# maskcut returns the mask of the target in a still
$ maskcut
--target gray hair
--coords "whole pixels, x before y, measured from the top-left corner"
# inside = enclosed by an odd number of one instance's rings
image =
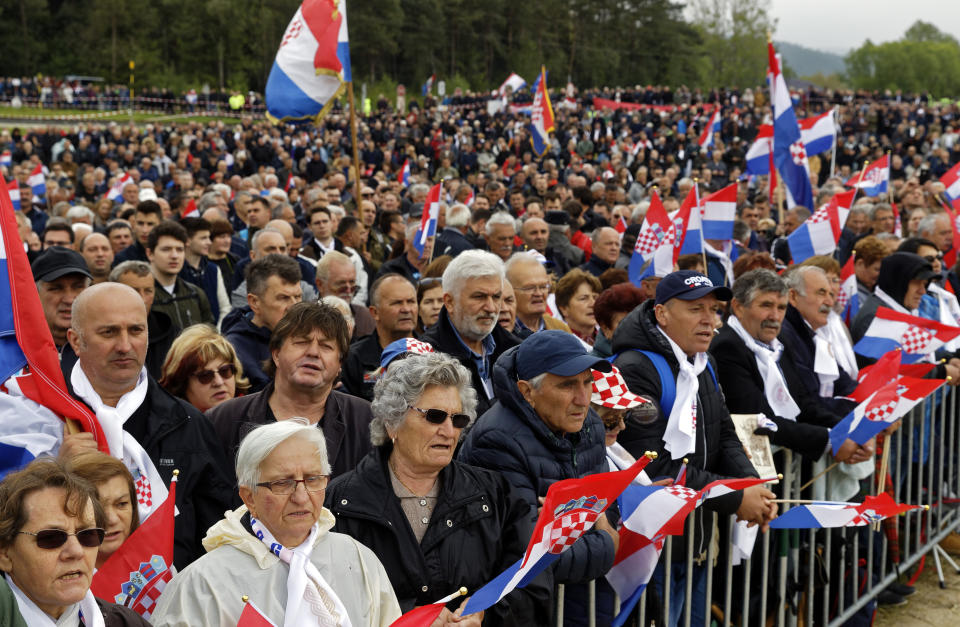
[[[645,217],[649,209],[650,204],[650,200],[643,200],[637,204],[631,213],[631,222],[635,224],[640,224]]]
[[[346,214],[345,209],[341,206],[335,204],[331,204],[326,207],[331,214],[331,215],[336,214],[338,219],[342,219]]]
[[[201,213],[211,208],[219,209],[219,203],[222,197],[217,191],[211,191],[203,194],[197,203],[197,210]]]
[[[459,228],[467,226],[472,215],[471,211],[467,206],[460,203],[455,203],[447,210],[446,217],[446,225],[450,227]]]
[[[893,212],[893,209],[891,205],[884,203],[878,203],[872,207],[872,208],[869,212],[869,216],[870,220],[876,219],[877,212],[882,211],[889,211]]]
[[[326,446],[325,437],[320,429],[310,424],[306,418],[296,417],[260,426],[249,432],[241,441],[237,455],[235,468],[239,486],[254,490],[261,477],[261,466],[266,458],[281,444],[291,438],[302,438],[316,447],[316,454],[321,460],[322,472],[328,476],[331,472]]]
[[[535,390],[539,390],[541,387],[548,373],[544,372],[528,380],[527,383]]]
[[[250,239],[250,250],[256,250],[259,241],[265,233],[274,233],[278,235],[286,241],[283,233],[272,227],[265,227],[256,231]]]
[[[497,211],[486,221],[485,230],[486,235],[492,235],[494,226],[501,225],[509,225],[514,231],[515,234],[517,230],[516,220],[506,211]],[[447,220],[449,224],[449,215]]]
[[[420,195],[426,195],[430,192],[430,187],[423,183],[416,183],[411,185],[409,189],[409,194],[411,199],[415,198]]]
[[[917,228],[917,234],[921,236],[929,236],[934,234],[936,230],[936,224],[939,219],[944,218],[949,222],[949,218],[945,214],[937,213],[931,213],[920,221]]]
[[[336,263],[353,267],[355,266],[348,256],[341,252],[334,250],[325,253],[316,264],[316,277],[326,282],[329,278],[330,270],[330,266]]]
[[[509,275],[512,270],[516,265],[525,264],[534,264],[541,265],[541,261],[530,251],[516,252],[506,261],[504,269],[506,275]]]
[[[136,276],[141,277],[149,276],[152,272],[150,264],[146,262],[137,260],[131,260],[122,262],[113,268],[109,274],[108,279],[111,282],[120,282],[120,278],[127,273],[132,273]]]
[[[330,306],[339,311],[350,326],[355,324],[355,319],[349,304],[343,299],[334,295],[328,295],[319,299],[319,302]]]
[[[827,280],[826,272],[822,269],[816,266],[800,266],[795,268],[783,279],[788,290],[793,290],[802,296],[806,296],[806,277],[810,274],[818,274]]]
[[[747,272],[740,276],[732,285],[733,298],[745,306],[749,306],[759,293],[774,292],[783,297],[788,291],[787,286],[783,279],[771,270],[765,269],[756,269]]]
[[[442,278],[442,288],[444,293],[449,293],[457,300],[467,280],[477,278],[495,277],[503,281],[505,277],[504,262],[494,254],[487,251],[475,250],[467,250],[462,252],[452,260],[443,273]]]
[[[75,205],[66,212],[65,217],[69,220],[86,218],[92,220],[96,217],[93,211],[83,205]]]
[[[369,426],[372,444],[380,447],[390,439],[389,432],[397,430],[404,421],[410,406],[415,405],[427,388],[433,386],[454,387],[458,390],[461,402],[461,413],[469,415],[471,425],[476,417],[477,394],[473,388],[470,372],[456,359],[443,353],[434,352],[422,355],[413,355],[392,362],[383,376],[376,382],[371,410],[374,416]]]

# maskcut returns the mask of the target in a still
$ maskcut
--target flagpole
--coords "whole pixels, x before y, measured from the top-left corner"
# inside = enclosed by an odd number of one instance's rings
[[[352,81],[348,81],[348,99],[350,110],[350,120],[352,140],[352,145],[353,161],[356,173],[354,179],[354,193],[356,214],[360,216],[361,194],[361,185],[360,181],[361,167],[359,162],[358,139],[357,122],[354,89]]]
[[[835,461],[804,484],[798,489],[798,494],[815,482],[818,479],[834,468],[841,462]]]

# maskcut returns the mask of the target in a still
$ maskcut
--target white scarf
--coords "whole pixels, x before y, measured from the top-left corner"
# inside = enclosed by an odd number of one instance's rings
[[[149,384],[146,369],[142,369],[135,388],[120,398],[115,408],[105,405],[85,374],[78,360],[71,371],[71,381],[75,394],[93,409],[106,437],[111,456],[123,461],[134,477],[137,489],[140,520],[144,520],[166,500],[168,493],[167,488],[149,456],[137,440],[123,429],[123,425],[139,408],[145,400]]]
[[[768,403],[776,416],[795,421],[801,410],[792,397],[779,367],[778,362],[782,354],[783,344],[775,337],[769,346],[761,343],[751,336],[744,328],[736,316],[730,316],[726,324],[743,340],[749,350],[754,354],[759,372],[764,384],[764,394]]]
[[[621,445],[616,441],[605,449],[609,468],[611,472],[622,470],[626,470],[634,464],[637,460]],[[649,486],[653,484],[646,472],[642,470],[636,477],[633,482],[640,485]]]
[[[818,377],[820,384],[820,397],[828,398],[834,396],[834,383],[839,377],[839,367],[831,345],[830,338],[825,326],[814,331],[813,339],[815,347],[815,353],[814,370]]]
[[[85,627],[104,627],[105,623],[101,612],[92,593],[88,589],[83,599],[79,602],[67,607],[58,620],[54,619],[40,609],[14,582],[7,573],[5,578],[17,602],[18,609],[26,624],[30,627],[76,627],[82,614]]]
[[[840,315],[832,310],[828,315],[828,322],[824,329],[830,339],[838,365],[854,380],[858,379],[859,371],[851,339],[849,333]]]
[[[918,316],[918,309],[908,310],[891,296],[887,294],[877,285],[874,289],[874,295],[878,298],[888,307],[898,312]]]
[[[658,326],[658,329],[668,341],[679,364],[679,374],[676,384],[676,395],[663,438],[666,450],[670,452],[673,460],[679,459],[695,451],[696,443],[696,429],[697,401],[699,389],[698,377],[706,367],[708,362],[706,353],[696,353],[693,365],[688,360],[687,356],[673,340]]]
[[[960,305],[956,296],[935,283],[930,283],[928,291],[938,299],[939,303],[939,321],[946,325],[955,327],[960,325]],[[944,344],[944,348],[949,351],[954,352],[960,349],[960,339],[954,339]]]
[[[313,548],[319,532],[319,524],[315,524],[306,540],[298,546],[291,549],[278,543],[268,529],[251,515],[250,521],[253,532],[268,548],[275,555],[289,566],[287,582],[287,596],[283,627],[304,627],[310,625],[317,625],[323,627],[352,627],[346,608],[334,591],[324,579],[310,559]]]
[[[733,264],[730,255],[733,249],[733,244],[731,240],[726,240],[723,245],[721,250],[716,249],[705,241],[702,243],[706,251],[716,256],[721,265],[724,269],[726,277],[726,284],[731,286],[734,281]]]

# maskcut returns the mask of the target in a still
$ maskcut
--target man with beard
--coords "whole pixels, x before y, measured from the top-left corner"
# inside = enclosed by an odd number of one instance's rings
[[[457,256],[443,273],[442,282],[444,305],[437,323],[426,331],[422,339],[432,345],[434,349],[457,358],[471,373],[473,386],[477,393],[477,415],[483,414],[493,403],[492,366],[503,352],[519,343],[518,339],[498,324],[505,277],[503,263],[494,253],[469,249]]]

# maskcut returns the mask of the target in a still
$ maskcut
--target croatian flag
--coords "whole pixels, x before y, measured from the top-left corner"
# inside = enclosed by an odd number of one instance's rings
[[[124,173],[111,187],[105,194],[105,198],[114,201],[122,197],[122,189],[127,183],[132,181],[131,177],[129,173]]]
[[[195,201],[192,197],[184,206],[181,212],[181,219],[186,218],[197,218],[201,217],[197,206]]]
[[[788,207],[799,205],[806,207],[813,207],[813,197],[806,150],[792,105],[791,98],[772,43],[768,43],[768,58],[770,67],[772,99],[774,106],[774,161],[786,187]]]
[[[945,188],[945,194],[951,202],[960,198],[960,163],[957,163],[940,178],[940,182],[944,184]]]
[[[475,195],[472,186],[469,190],[469,194],[465,200],[464,204],[469,207],[472,207],[475,200]]]
[[[673,216],[673,223],[676,230],[676,249],[674,255],[674,264],[680,255],[693,254],[699,254],[703,251],[702,212],[699,201],[698,185],[694,185],[691,189],[680,208]]]
[[[76,400],[67,392],[57,350],[45,319],[26,253],[18,237],[17,224],[8,194],[4,190],[0,192],[0,399],[0,470],[10,471],[41,453],[56,453],[63,430],[63,418],[78,421],[81,430],[93,433],[101,451],[108,453],[107,441],[96,418],[85,405]]]
[[[613,565],[606,575],[606,579],[621,600],[620,611],[611,623],[612,627],[622,627],[639,601],[655,570],[663,548],[665,537],[661,534],[651,540],[624,527],[619,530],[620,543]]]
[[[822,153],[832,149],[834,145],[836,134],[836,128],[834,119],[834,109],[818,116],[809,117],[799,120],[799,124],[802,140],[808,156]]]
[[[900,372],[901,366],[901,350],[891,350],[873,364],[867,366],[859,371],[857,387],[846,398],[860,403],[869,399],[879,389],[896,380],[902,373],[911,376],[922,376],[926,375],[914,375],[904,372]]]
[[[905,363],[914,363],[933,353],[945,344],[960,335],[960,327],[949,326],[936,321],[898,312],[881,305],[877,310],[875,317],[863,336],[854,346],[855,352],[864,356],[878,359],[891,350],[901,348],[904,354],[901,359]]]
[[[621,215],[618,220],[614,227],[617,232],[622,236],[627,229],[628,225],[624,217]]]
[[[422,96],[425,97],[432,92],[432,90],[436,77],[435,73],[428,78],[422,86],[421,91]]]
[[[28,182],[32,189],[32,192],[35,197],[41,197],[46,195],[46,189],[45,178],[42,165],[38,164],[28,178]]]
[[[429,238],[435,236],[438,224],[442,190],[442,184],[438,183],[431,188],[424,203],[420,227],[415,235],[414,246],[422,257],[425,246]]]
[[[760,125],[755,141],[751,145],[747,152],[746,159],[746,173],[755,176],[770,174],[770,156],[772,151],[773,133],[773,125]]]
[[[629,280],[635,285],[639,286],[642,279],[648,276],[655,275],[655,262],[651,262],[644,273],[644,265],[661,247],[669,231],[673,230],[671,222],[655,189],[651,191],[650,204],[640,231],[638,235],[628,269]],[[667,258],[661,260],[661,265],[670,267],[665,273],[672,271],[673,259],[673,246],[671,240],[667,254]]]
[[[884,492],[876,496],[867,495],[862,503],[855,503],[820,501],[794,507],[781,514],[769,524],[770,528],[789,529],[809,529],[863,526],[922,507],[917,505],[897,504],[889,494]]]
[[[847,185],[857,189],[861,189],[866,196],[873,197],[888,191],[888,185],[890,176],[889,155],[885,155],[871,164],[864,171],[853,174],[847,182]]]
[[[858,444],[862,445],[890,426],[938,388],[945,383],[946,379],[925,379],[901,376],[896,380],[884,385],[858,406],[829,431],[829,438],[835,455],[845,440],[849,439]]]
[[[282,120],[307,119],[319,120],[327,111],[351,77],[347,23],[346,0],[304,0],[286,29],[269,76],[265,92],[268,118],[275,122]]]
[[[699,139],[699,146],[702,148],[713,146],[714,140],[714,134],[721,131],[721,112],[719,106],[711,115]]]
[[[532,146],[536,154],[541,157],[547,152],[550,146],[549,134],[554,131],[554,116],[550,100],[546,88],[546,80],[540,80],[538,88],[534,95],[534,99],[531,108],[531,122],[530,126]],[[543,66],[539,77],[543,78],[546,71]]]
[[[176,473],[170,482],[168,495],[160,506],[124,542],[95,573],[90,588],[95,596],[128,607],[148,621],[163,591],[175,572],[173,566],[175,503],[177,479]]]
[[[538,75],[531,87],[531,92],[535,94],[538,90],[542,79],[548,80],[549,76],[549,71],[546,71]]]
[[[12,156],[10,150],[4,150],[0,156],[0,166],[5,166],[9,167],[12,166]]]
[[[731,240],[733,227],[736,216],[737,182],[726,187],[705,197],[702,202],[703,210],[702,224],[703,238],[709,240]]]
[[[294,178],[294,176],[291,171],[288,175],[286,183],[284,188],[288,193],[292,187],[293,188],[295,183]]]
[[[406,159],[400,171],[400,180],[404,189],[410,185],[410,176],[411,172],[409,159]]]
[[[800,263],[812,256],[832,254],[836,248],[844,225],[846,221],[855,191],[850,191],[834,195],[831,201],[818,210],[799,227],[787,237],[793,263]]]
[[[19,182],[15,179],[6,183],[6,188],[13,206],[14,210],[21,210],[21,198],[19,188]]]
[[[841,283],[837,298],[837,305],[841,312],[842,318],[845,324],[849,326],[859,309],[858,284],[854,269],[855,259],[855,251],[848,259],[846,263],[841,270],[840,279]]]
[[[514,93],[523,87],[527,85],[526,81],[516,73],[511,73],[498,89],[497,92],[500,96],[506,96],[506,87],[510,87]]]
[[[247,601],[237,623],[237,627],[277,627],[276,623],[268,619],[252,601]]]
[[[471,596],[462,612],[462,617],[485,610],[498,602],[515,588],[524,587],[571,546],[575,543],[578,538],[590,530],[609,505],[617,499],[650,461],[650,457],[644,455],[626,470],[591,475],[583,478],[562,480],[551,485],[524,556]]]

